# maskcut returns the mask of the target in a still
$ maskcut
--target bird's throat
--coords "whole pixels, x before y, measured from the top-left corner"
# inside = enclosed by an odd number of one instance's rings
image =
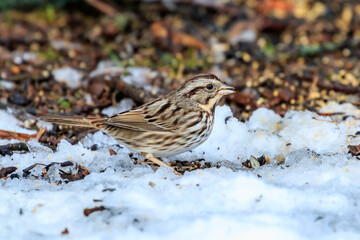
[[[208,112],[209,113],[213,113],[215,109],[216,105],[218,102],[220,98],[218,97],[213,97],[215,98],[211,98],[207,103],[208,104],[199,104],[199,107],[204,110]]]

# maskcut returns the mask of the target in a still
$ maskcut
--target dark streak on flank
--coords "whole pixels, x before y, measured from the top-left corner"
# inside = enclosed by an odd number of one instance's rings
[[[175,140],[182,137],[181,135],[174,135],[176,136],[172,136],[172,140]]]
[[[187,144],[184,142],[178,142],[177,144],[181,146],[183,146]]]
[[[169,147],[173,145],[173,142],[169,142],[171,143],[168,143],[162,146]]]
[[[188,135],[191,136],[198,133],[199,130],[196,130],[189,132]]]
[[[198,135],[199,135],[203,133],[207,128],[205,127],[203,127],[199,130]]]
[[[162,139],[165,141],[166,140],[168,140],[172,137],[170,136],[166,136]]]
[[[147,138],[156,138],[157,139],[161,137],[161,135],[155,134],[152,134],[144,136]]]
[[[193,122],[188,125],[187,124],[187,128],[188,128],[192,127],[201,122],[202,118],[200,117],[195,121]]]
[[[175,119],[175,121],[173,122],[173,126],[174,125],[178,124],[180,118],[179,118]]]

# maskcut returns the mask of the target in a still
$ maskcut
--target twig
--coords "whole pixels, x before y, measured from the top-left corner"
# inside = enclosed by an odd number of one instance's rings
[[[37,133],[32,135],[28,134],[13,132],[12,131],[0,130],[0,139],[8,139],[6,140],[16,139],[22,141],[27,141],[31,139],[31,138],[35,138],[37,137]]]
[[[100,206],[100,207],[89,208],[85,208],[84,210],[84,214],[86,217],[90,215],[92,213],[98,211],[104,211],[105,209],[105,207],[104,206]]]
[[[14,151],[29,151],[28,147],[26,143],[17,143],[13,144],[9,144],[0,146],[0,155],[4,155],[2,156],[8,155],[12,155]]]

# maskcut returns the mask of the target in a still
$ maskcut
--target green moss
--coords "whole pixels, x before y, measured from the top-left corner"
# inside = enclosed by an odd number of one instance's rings
[[[39,56],[46,60],[57,60],[62,57],[61,56],[54,48],[50,47],[49,47],[43,52],[39,52]]]
[[[56,102],[58,103],[60,108],[71,108],[71,105],[69,101],[64,99],[61,99]]]

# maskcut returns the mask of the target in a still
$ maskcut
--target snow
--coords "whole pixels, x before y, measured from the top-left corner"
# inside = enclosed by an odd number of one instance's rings
[[[3,88],[11,90],[9,89],[13,89],[14,85],[14,83],[9,81],[4,80],[0,80],[0,90],[3,86]]]
[[[4,110],[0,110],[0,129],[3,130],[17,132],[21,133],[32,134],[36,133],[36,131],[30,130],[25,129],[20,126],[23,125],[23,123],[15,118],[15,117],[11,115],[11,111],[10,110],[6,111]]]
[[[112,61],[103,61],[105,60],[101,61],[97,64],[97,68],[89,74],[89,78],[94,78],[103,75],[117,76],[120,75],[124,73],[124,69],[122,67],[118,66]],[[105,77],[104,80],[108,80],[110,79]]]
[[[150,91],[157,91],[157,88],[153,87],[151,83],[151,79],[152,79],[157,75],[157,71],[153,71],[149,68],[141,67],[129,67],[126,69],[127,75],[122,76],[123,81],[128,84],[133,85],[140,87],[144,87],[145,90]]]
[[[59,82],[63,82],[69,87],[72,89],[76,89],[76,88],[80,87],[81,80],[83,76],[79,71],[70,67],[64,67],[62,68],[56,69],[52,71],[52,73],[54,76],[55,80]]]
[[[31,52],[19,52],[15,51],[12,55],[13,55],[13,60],[15,64],[22,64],[23,62],[34,61],[38,60],[38,57],[35,53]]]
[[[116,76],[121,76],[121,80],[125,82],[126,84],[134,86],[145,89],[147,91],[152,91],[156,93],[159,89],[153,86],[152,79],[157,76],[157,72],[145,67],[127,67],[125,70],[123,67],[119,66],[114,62],[110,61],[100,61],[98,64],[96,69],[89,74],[90,79],[101,76],[105,76],[102,78],[107,81]]]
[[[113,106],[103,109],[101,113],[106,115],[108,116],[112,116],[117,114],[128,110],[131,109],[134,104],[133,100],[129,98],[124,98],[126,99],[122,99],[116,106]]]
[[[192,151],[163,160],[181,159],[190,161],[201,158],[213,163],[220,162],[221,167],[186,172],[183,177],[176,176],[168,169],[161,167],[155,172],[146,164],[134,164],[129,155],[131,151],[121,146],[112,138],[100,132],[87,135],[79,144],[73,145],[63,139],[55,152],[33,140],[29,141],[30,153],[15,153],[11,156],[0,157],[0,164],[6,167],[17,166],[20,178],[0,180],[0,232],[3,239],[154,239],[360,239],[360,211],[358,204],[360,193],[359,181],[360,161],[348,154],[347,146],[360,144],[356,133],[359,129],[360,121],[356,119],[359,110],[352,105],[332,103],[319,112],[342,112],[350,117],[344,118],[321,116],[307,111],[303,112],[291,111],[282,117],[267,109],[257,109],[245,124],[233,117],[228,106],[217,107],[214,129],[208,141]],[[52,180],[59,179],[58,173],[48,171],[50,182],[44,178],[24,179],[21,170],[35,163],[65,162],[70,160],[85,166],[91,173],[82,180],[55,185]],[[10,129],[10,122],[14,131],[25,131],[8,111],[0,111],[0,129]],[[259,157],[264,155],[270,159],[268,163],[255,169],[247,169],[240,164],[252,156]],[[91,208],[104,205],[105,211],[96,211],[85,217],[84,208]],[[33,169],[32,175],[41,172],[42,166]],[[66,228],[70,234],[65,236],[60,235]],[[109,149],[113,149],[118,155],[109,155]],[[97,151],[89,149],[97,143]]]

